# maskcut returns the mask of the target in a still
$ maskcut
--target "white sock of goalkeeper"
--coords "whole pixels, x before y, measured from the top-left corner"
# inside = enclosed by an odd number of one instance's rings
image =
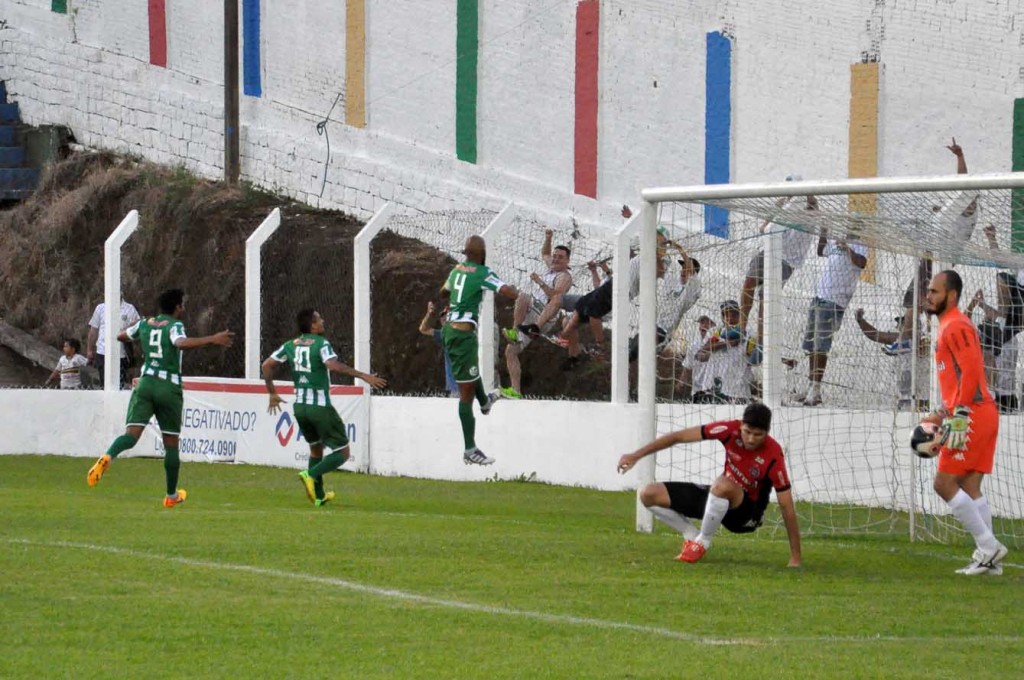
[[[687,540],[692,540],[697,536],[698,532],[696,527],[689,519],[672,509],[659,506],[652,506],[648,508],[657,519],[669,526],[678,532]]]
[[[976,545],[984,551],[994,551],[998,544],[992,532],[986,524],[970,496],[961,489],[948,503],[950,508],[954,515],[964,527],[974,538]]]
[[[992,521],[991,510],[986,498],[981,496],[973,500],[974,504],[977,509],[979,514],[991,532],[993,526]]]
[[[709,493],[704,515],[702,520],[700,533],[695,540],[701,543],[705,548],[709,548],[713,537],[719,528],[725,516],[729,509],[729,503],[728,499],[719,497]]]

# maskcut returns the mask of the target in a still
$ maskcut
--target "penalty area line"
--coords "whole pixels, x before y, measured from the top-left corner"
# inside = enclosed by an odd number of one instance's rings
[[[125,548],[63,541],[45,542],[22,539],[5,539],[10,544],[40,547],[84,550],[183,565],[189,567],[233,572],[329,586],[386,599],[469,612],[559,624],[628,632],[712,646],[737,645],[758,645],[763,643],[750,639],[717,638],[659,627],[584,617],[493,606],[457,600],[438,598],[401,590],[374,586],[349,580],[247,565],[157,554]]]

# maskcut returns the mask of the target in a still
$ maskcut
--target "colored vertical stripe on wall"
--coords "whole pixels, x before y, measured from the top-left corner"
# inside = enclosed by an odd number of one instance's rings
[[[596,198],[597,190],[598,100],[599,30],[599,0],[583,0],[577,4],[576,13],[574,153],[574,190],[576,194]]]
[[[260,0],[242,0],[243,80],[243,91],[245,95],[257,97],[262,96],[260,54],[260,43],[261,39],[260,30]]]
[[[459,160],[476,164],[477,156],[477,76],[478,54],[478,0],[457,0],[456,72],[456,153]]]
[[[167,62],[166,15],[165,0],[148,0],[149,45],[150,51],[150,64],[166,68]]]
[[[366,65],[365,54],[366,41],[365,0],[346,0],[346,65],[345,96],[345,121],[347,125],[359,128],[366,127],[365,78],[365,69]]]
[[[1024,171],[1024,97],[1014,100],[1012,134],[1012,172]],[[1024,189],[1013,189],[1011,193],[1011,249],[1016,252],[1024,252]]]
[[[878,164],[878,112],[879,90],[879,63],[859,63],[851,65],[850,88],[850,106],[848,144],[848,177],[861,178],[877,176]],[[852,213],[875,214],[877,205],[877,196],[873,194],[854,194],[849,197],[848,208]],[[875,282],[875,254],[873,248],[868,255],[868,262],[861,274],[861,281]]]
[[[705,114],[705,184],[726,183],[730,182],[731,127],[731,39],[719,32],[709,32],[706,37],[706,91]],[[729,234],[728,211],[718,207],[704,206],[705,233],[728,239]]]
[[[51,7],[52,12],[64,14],[68,13],[67,12],[67,0],[52,0]]]

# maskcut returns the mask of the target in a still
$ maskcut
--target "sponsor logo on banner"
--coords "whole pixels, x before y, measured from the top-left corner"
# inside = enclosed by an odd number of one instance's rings
[[[275,414],[267,414],[267,392],[261,380],[185,378],[183,388],[184,403],[179,449],[183,460],[227,462],[240,462],[287,467],[304,468],[309,454],[309,446],[290,408]],[[363,388],[350,386],[332,386],[331,391],[332,404],[345,422],[352,454],[366,460],[362,436],[357,442],[356,432],[369,426],[369,398]],[[145,448],[162,455],[163,449],[160,432],[148,426],[143,435],[151,440]],[[286,396],[292,393],[292,384],[280,382],[278,390]]]
[[[283,447],[288,445],[293,435],[298,428],[293,422],[289,412],[284,411],[278,420],[275,429],[275,434],[280,445]],[[300,431],[299,436],[302,436]]]

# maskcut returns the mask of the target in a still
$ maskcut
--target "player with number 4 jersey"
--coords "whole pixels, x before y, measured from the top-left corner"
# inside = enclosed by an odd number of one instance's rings
[[[125,433],[114,440],[104,455],[100,457],[87,474],[87,483],[93,487],[99,482],[113,459],[121,453],[134,447],[149,421],[155,416],[161,430],[165,452],[164,459],[166,495],[162,504],[166,507],[175,507],[186,499],[186,490],[177,488],[180,464],[178,451],[183,403],[181,368],[182,350],[210,345],[231,346],[234,334],[228,330],[200,338],[188,338],[180,318],[184,312],[184,292],[178,288],[162,292],[159,298],[160,315],[143,319],[119,334],[118,340],[122,342],[138,341],[141,345],[144,359],[139,380],[132,393],[128,408]]]
[[[495,461],[475,446],[475,417],[472,409],[474,397],[479,402],[482,414],[487,415],[500,393],[487,394],[479,374],[477,328],[479,320],[479,309],[486,289],[514,301],[520,294],[515,288],[504,283],[485,265],[486,247],[483,237],[473,235],[466,240],[463,252],[467,259],[452,270],[441,290],[442,297],[446,298],[449,311],[441,334],[449,356],[454,377],[459,386],[459,414],[465,446],[463,458],[465,464],[489,465]]]
[[[277,368],[283,364],[290,364],[295,392],[294,414],[300,430],[310,445],[310,454],[307,469],[298,474],[309,501],[320,507],[335,497],[334,492],[325,492],[322,475],[339,467],[351,456],[345,424],[330,400],[330,371],[360,379],[374,387],[385,387],[387,382],[378,376],[360,372],[340,362],[330,343],[324,336],[325,325],[321,315],[315,309],[302,309],[297,316],[299,336],[286,342],[263,362],[262,369],[269,396],[268,412],[275,415],[283,402],[272,380]]]

